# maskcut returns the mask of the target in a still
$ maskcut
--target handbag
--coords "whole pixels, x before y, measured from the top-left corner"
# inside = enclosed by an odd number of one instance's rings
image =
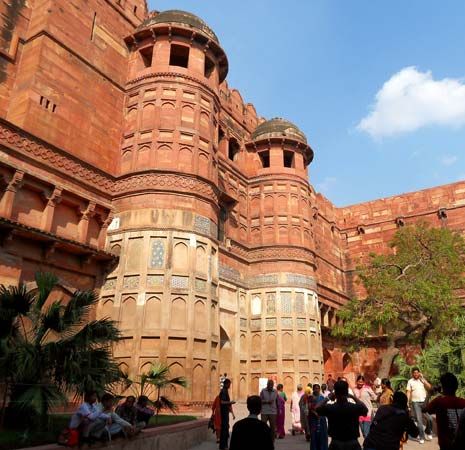
[[[56,442],[60,445],[68,447],[74,447],[78,445],[79,443],[79,430],[70,428],[66,428],[61,431]]]

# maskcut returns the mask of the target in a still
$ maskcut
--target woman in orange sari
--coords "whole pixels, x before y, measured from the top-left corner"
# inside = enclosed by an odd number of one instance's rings
[[[212,413],[213,425],[217,439],[217,443],[221,442],[220,441],[221,427],[221,403],[219,395],[215,398],[215,399],[212,405]],[[233,417],[234,420],[236,418],[235,417],[232,406],[229,406],[229,410]]]
[[[212,413],[213,423],[217,439],[217,443],[219,443],[221,428],[221,416],[220,399],[217,395],[212,405]]]

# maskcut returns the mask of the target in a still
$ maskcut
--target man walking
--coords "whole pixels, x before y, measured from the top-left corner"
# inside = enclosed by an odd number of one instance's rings
[[[250,416],[237,422],[233,427],[230,444],[230,450],[274,450],[274,445],[271,430],[267,425],[258,419],[258,415],[261,412],[262,404],[260,397],[255,395],[247,398],[247,408]]]
[[[453,439],[456,435],[461,414],[465,409],[465,399],[456,396],[456,392],[458,388],[458,381],[456,376],[451,373],[446,373],[441,376],[440,380],[442,388],[442,396],[437,397],[430,402],[424,407],[423,411],[430,414],[436,414],[438,441],[440,450],[452,450],[460,447],[454,447]]]
[[[229,430],[229,415],[231,411],[231,406],[236,403],[230,400],[229,394],[228,390],[229,390],[231,384],[230,380],[226,378],[223,383],[223,387],[219,395],[220,403],[221,423],[219,450],[225,450],[228,448]]]
[[[363,437],[366,438],[369,432],[371,424],[373,407],[371,402],[376,400],[377,396],[369,385],[365,383],[365,379],[362,375],[358,375],[356,383],[356,387],[354,389],[354,395],[367,407],[368,413],[364,416],[360,416],[360,426],[362,433]]]
[[[348,391],[349,387],[347,382],[341,380],[336,382],[334,386],[334,393],[316,405],[316,412],[321,416],[325,416],[328,418],[329,428],[328,433],[332,439],[328,450],[361,450],[358,440],[359,436],[359,417],[367,415],[368,409],[357,397],[349,395]],[[336,400],[335,404],[328,404],[328,401]],[[350,398],[356,403],[349,403],[348,398]]]
[[[262,404],[261,419],[263,423],[269,423],[270,428],[272,433],[273,441],[274,441],[276,434],[277,405],[277,399],[278,393],[273,387],[275,382],[270,378],[267,383],[267,387],[261,390],[260,396]]]
[[[419,443],[424,444],[425,440],[432,440],[432,419],[429,413],[425,413],[426,423],[426,430],[423,423],[423,412],[422,410],[425,405],[427,395],[427,391],[431,390],[431,385],[422,375],[418,367],[414,367],[412,370],[412,377],[407,384],[407,394],[410,405],[411,404],[413,415],[419,429]]]

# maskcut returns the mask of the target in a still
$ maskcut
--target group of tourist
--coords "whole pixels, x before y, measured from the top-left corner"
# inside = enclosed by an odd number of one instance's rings
[[[154,414],[154,410],[148,406],[149,399],[143,395],[137,399],[133,396],[126,397],[125,401],[117,406],[115,411],[116,398],[112,395],[108,393],[103,394],[99,403],[97,392],[93,391],[85,394],[83,402],[72,416],[69,426],[69,430],[76,434],[80,443],[90,443],[96,441],[111,441],[113,437],[118,436],[130,437],[135,435],[147,425],[150,419]]]
[[[436,414],[438,441],[440,450],[465,450],[465,400],[456,396],[458,381],[454,374],[446,373],[441,378],[441,395],[429,401],[433,387],[423,376],[418,368],[414,368],[405,393],[401,391],[393,392],[389,379],[376,380],[371,386],[362,375],[357,377],[353,390],[343,376],[336,381],[329,377],[326,384],[300,385],[292,395],[290,403],[290,411],[292,418],[292,434],[304,434],[313,450],[360,450],[359,438],[361,433],[364,439],[363,450],[398,450],[409,437],[417,440],[420,444],[432,439],[432,414]],[[275,439],[283,439],[286,435],[284,425],[287,398],[280,383],[274,390],[274,381],[269,379],[267,385],[258,396],[251,396],[247,399],[248,417],[237,422],[233,427],[229,450],[273,450]],[[230,400],[228,391],[231,384],[230,380],[226,380],[218,398],[217,413],[222,417],[217,435],[220,450],[228,449],[229,431],[229,418],[234,402]],[[329,436],[331,441],[328,448]]]

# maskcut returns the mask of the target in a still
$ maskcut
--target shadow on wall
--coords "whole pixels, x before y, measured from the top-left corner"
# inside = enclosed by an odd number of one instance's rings
[[[6,4],[6,10],[5,19],[1,33],[1,41],[4,45],[4,50],[7,51],[12,39],[14,30],[15,30],[21,10],[25,6],[26,0],[11,0],[11,2]],[[7,77],[7,70],[6,70],[8,62],[6,59],[2,58],[0,60],[0,83],[5,81]]]

